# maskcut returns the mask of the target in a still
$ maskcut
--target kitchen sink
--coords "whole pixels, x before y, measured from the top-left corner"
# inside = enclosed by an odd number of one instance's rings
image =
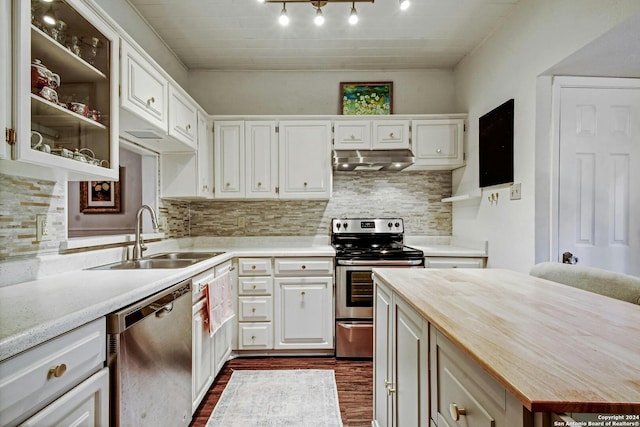
[[[126,261],[121,261],[92,268],[90,269],[103,270],[116,270],[139,269],[168,269],[183,268],[192,265],[200,260],[195,259],[142,259],[135,261],[128,260]]]
[[[161,253],[154,255],[149,256],[148,259],[157,260],[201,260],[217,256],[222,254],[225,252],[170,252],[166,253]]]
[[[201,261],[225,253],[223,252],[168,252],[166,253],[161,253],[144,258],[135,261],[131,260],[121,261],[91,268],[89,270],[118,270],[141,269],[167,269],[184,268]]]

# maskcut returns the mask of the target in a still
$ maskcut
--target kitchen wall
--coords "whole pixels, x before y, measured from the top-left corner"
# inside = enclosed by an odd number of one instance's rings
[[[489,240],[489,266],[502,267],[528,272],[535,261],[535,245],[546,243],[535,238],[536,192],[550,193],[548,186],[536,186],[535,169],[550,169],[549,131],[536,136],[536,118],[549,121],[548,117],[535,117],[543,110],[538,103],[546,103],[546,110],[550,110],[550,100],[539,97],[537,90],[540,76],[548,69],[640,10],[640,2],[632,0],[520,0],[512,14],[482,45],[464,59],[455,69],[456,109],[469,113],[467,139],[467,166],[453,172],[453,192],[457,194],[478,190],[478,117],[510,98],[515,98],[515,130],[514,181],[522,183],[522,200],[510,201],[508,187],[490,188],[479,201],[456,203],[453,208],[453,234],[476,240]],[[536,141],[546,143],[539,157],[543,163],[536,165]],[[490,204],[486,196],[491,192],[499,192],[499,204]],[[582,70],[587,76],[590,70]],[[543,211],[542,216],[551,214]]]
[[[210,114],[217,115],[332,115],[339,114],[339,92],[340,82],[351,81],[393,81],[393,113],[401,114],[457,113],[454,104],[454,82],[452,70],[426,70],[394,71],[219,71],[194,70],[189,73],[188,91],[201,106]]]
[[[333,197],[328,201],[223,201],[191,202],[190,207],[191,236],[250,236],[303,235],[308,236],[329,234],[331,218],[348,216],[403,217],[405,221],[406,233],[412,235],[447,236],[451,234],[451,203],[441,203],[442,198],[449,196],[451,191],[451,172],[369,172],[335,172],[333,178]],[[238,217],[245,217],[245,229],[237,227]],[[167,211],[171,215],[173,208]]]
[[[121,149],[119,153],[120,169],[120,175],[121,212],[112,214],[85,214],[80,211],[80,187],[79,182],[68,182],[68,238],[102,235],[125,234],[135,233],[137,209],[142,205],[142,179],[141,156],[130,151]]]

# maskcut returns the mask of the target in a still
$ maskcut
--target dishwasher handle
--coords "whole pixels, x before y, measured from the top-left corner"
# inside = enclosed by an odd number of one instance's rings
[[[130,306],[107,316],[107,330],[109,334],[118,334],[123,332],[149,316],[154,315],[158,318],[162,318],[171,313],[174,303],[177,299],[191,294],[192,283],[190,279],[189,280],[179,283],[169,288]]]

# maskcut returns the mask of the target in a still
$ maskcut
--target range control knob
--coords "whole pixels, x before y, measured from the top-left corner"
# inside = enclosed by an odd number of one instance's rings
[[[395,224],[395,227],[399,227],[400,225],[399,221],[398,223],[397,221]]]
[[[341,228],[341,223],[336,223],[336,226],[338,230]]]
[[[343,222],[343,228],[346,229],[347,229],[348,225],[349,224],[345,222],[344,224]]]
[[[393,227],[393,223],[391,222],[389,222],[388,225],[389,228],[392,228]]]

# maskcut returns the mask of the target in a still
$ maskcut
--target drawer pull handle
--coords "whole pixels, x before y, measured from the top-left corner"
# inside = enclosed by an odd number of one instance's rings
[[[54,378],[59,378],[63,376],[66,372],[67,368],[66,364],[62,363],[62,364],[57,365],[49,369],[48,374],[48,379]]]
[[[451,403],[449,407],[451,417],[452,417],[454,421],[457,421],[461,418],[459,417],[462,416],[466,415],[466,410],[463,408],[459,408],[456,403]]]

